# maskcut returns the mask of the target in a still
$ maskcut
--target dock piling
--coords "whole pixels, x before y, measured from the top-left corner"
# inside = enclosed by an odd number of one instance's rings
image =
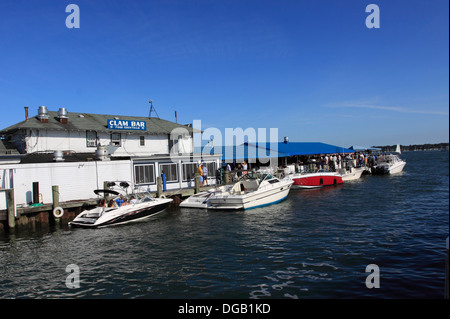
[[[163,193],[163,182],[161,177],[157,177],[157,197],[161,197],[161,196]]]
[[[32,192],[33,200],[33,204],[36,204],[40,202],[39,199],[39,182],[33,182],[32,184],[33,194]]]
[[[226,170],[224,173],[224,184],[229,184],[231,181],[230,171]]]
[[[200,192],[200,175],[196,174],[195,177],[195,189],[194,193],[196,194]]]
[[[59,186],[57,185],[53,185],[52,188],[52,204],[53,210],[57,207],[59,207]],[[54,213],[50,214],[49,213],[49,217],[50,221],[55,222],[59,222],[60,220],[60,218],[54,216]]]
[[[15,208],[14,193],[13,189],[7,189],[6,192],[7,211],[8,227],[11,229],[15,228]]]
[[[108,181],[104,181],[103,186],[103,187],[105,190],[109,190],[109,183]],[[109,195],[108,193],[104,193],[105,201],[108,202],[109,202]]]
[[[57,185],[53,185],[52,188],[52,197],[53,209],[59,206],[59,186]]]

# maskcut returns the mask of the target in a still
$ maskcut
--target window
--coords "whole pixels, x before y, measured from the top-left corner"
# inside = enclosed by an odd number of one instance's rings
[[[215,177],[216,175],[216,170],[217,170],[216,166],[216,162],[209,162],[205,163],[205,164],[208,170],[208,178],[211,177]]]
[[[197,170],[198,164],[194,163],[183,163],[182,165],[183,173],[182,171],[183,177],[183,181],[187,181],[194,180]]]
[[[121,146],[121,134],[119,133],[111,133],[111,145],[117,146]]]
[[[134,166],[134,172],[135,184],[153,184],[155,183],[155,179],[154,164],[140,164]]]
[[[86,131],[86,146],[89,147],[97,147],[97,132],[93,131]]]
[[[160,164],[160,173],[166,175],[166,182],[176,182],[178,181],[178,177],[177,164],[173,163],[167,164]]]
[[[178,154],[179,150],[178,149],[178,139],[171,139],[169,134],[169,153],[172,154]]]
[[[145,146],[145,136],[140,136],[140,146]]]
[[[195,175],[196,175],[199,164],[197,163],[183,163],[182,166],[182,173],[183,181],[190,181],[195,179]],[[216,162],[208,162],[203,164],[207,166],[208,172],[208,178],[215,177],[216,177],[216,173],[217,167]]]

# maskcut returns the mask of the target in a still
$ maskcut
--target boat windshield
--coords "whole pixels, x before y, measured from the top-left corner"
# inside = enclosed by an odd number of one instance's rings
[[[248,171],[248,173],[242,176],[241,176],[240,180],[256,180],[260,182],[267,180],[275,179],[275,178],[272,174],[268,173],[264,173],[253,171]]]

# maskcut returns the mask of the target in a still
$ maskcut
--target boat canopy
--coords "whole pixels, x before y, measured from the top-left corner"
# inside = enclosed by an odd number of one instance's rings
[[[210,148],[203,148],[203,152],[210,154],[222,154],[222,160],[226,161],[233,160],[273,158],[288,157],[298,155],[308,155],[344,153],[354,153],[355,150],[334,145],[317,142],[276,142],[274,143],[248,143],[232,146],[217,146]]]

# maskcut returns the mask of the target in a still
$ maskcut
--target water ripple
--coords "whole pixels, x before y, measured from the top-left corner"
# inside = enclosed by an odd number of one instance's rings
[[[297,299],[302,298],[442,298],[444,288],[445,250],[445,239],[448,235],[449,184],[448,173],[448,152],[412,152],[403,154],[408,163],[403,174],[396,176],[366,176],[356,182],[328,188],[306,191],[292,191],[289,197],[279,204],[242,212],[225,212],[181,209],[168,211],[145,222],[95,230],[67,229],[31,233],[13,234],[0,238],[0,298],[250,298],[254,299],[275,298]],[[381,288],[377,290],[365,288],[366,266],[373,263],[381,268]],[[80,270],[80,289],[70,289],[65,286],[66,268],[70,264],[76,264]],[[436,162],[442,167],[436,169]]]

